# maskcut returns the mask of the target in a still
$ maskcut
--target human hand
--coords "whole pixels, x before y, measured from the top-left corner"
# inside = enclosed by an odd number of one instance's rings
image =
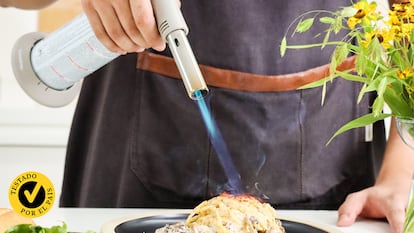
[[[147,48],[153,48],[160,51],[164,50],[166,46],[161,37],[158,31],[157,26],[152,7],[151,0],[127,0],[123,1],[111,0],[82,0],[82,4],[84,11],[88,18],[92,26],[93,31],[97,37],[106,48],[113,52],[124,54],[130,52],[140,52]]]
[[[408,191],[406,185],[396,182],[389,184],[377,184],[369,188],[348,195],[344,203],[340,207],[338,211],[338,217],[337,226],[348,226],[354,223],[358,216],[370,218],[385,218],[389,221],[390,226],[394,233],[402,233],[405,217],[405,208],[408,201]]]

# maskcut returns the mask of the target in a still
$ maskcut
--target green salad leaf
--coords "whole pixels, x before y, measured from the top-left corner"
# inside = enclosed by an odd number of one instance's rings
[[[67,227],[66,223],[63,222],[61,226],[57,225],[58,226],[53,226],[49,228],[36,225],[24,224],[20,224],[13,226],[9,227],[5,232],[6,233],[67,233]]]

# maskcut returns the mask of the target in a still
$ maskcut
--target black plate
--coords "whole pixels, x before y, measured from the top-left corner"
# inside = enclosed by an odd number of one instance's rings
[[[173,224],[179,222],[185,221],[187,214],[174,214],[172,215],[159,215],[141,218],[136,219],[124,222],[120,224],[115,227],[115,233],[154,233],[156,229],[160,228],[168,224]],[[285,229],[286,233],[328,233],[325,231],[305,224],[292,221],[281,220],[282,224]]]

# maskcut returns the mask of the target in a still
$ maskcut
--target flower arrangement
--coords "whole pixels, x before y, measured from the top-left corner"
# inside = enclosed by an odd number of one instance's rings
[[[392,116],[401,121],[401,125],[407,125],[404,132],[399,128],[400,136],[408,135],[409,139],[403,141],[409,144],[407,140],[414,143],[414,93],[414,0],[403,0],[392,5],[385,17],[377,9],[377,5],[375,1],[360,0],[352,5],[333,12],[323,10],[308,12],[298,17],[291,25],[296,25],[293,33],[302,33],[310,29],[318,17],[320,23],[328,25],[321,43],[317,44],[297,45],[288,45],[286,35],[282,40],[280,48],[282,57],[288,49],[299,49],[313,47],[323,47],[334,44],[335,49],[331,57],[329,76],[321,80],[308,84],[301,88],[309,88],[322,86],[322,102],[325,97],[326,83],[340,77],[348,80],[363,83],[359,94],[358,103],[367,92],[376,92],[376,97],[372,106],[372,112],[349,122],[339,129],[330,140],[336,136],[350,129],[365,126]],[[414,232],[414,182],[411,189],[403,232]],[[355,68],[341,71],[336,68],[351,55],[355,57]],[[330,41],[330,35],[344,30],[348,32],[341,41]],[[392,113],[384,113],[383,109],[386,104]]]
[[[322,10],[307,12],[300,16],[293,22],[288,30],[295,25],[292,35],[308,31],[314,24],[316,20],[327,26],[327,30],[322,34],[320,44],[288,45],[286,34],[281,43],[280,50],[282,58],[287,49],[300,49],[314,47],[336,46],[331,58],[329,76],[321,80],[309,84],[301,88],[308,88],[323,86],[322,101],[325,97],[326,83],[340,77],[351,81],[362,82],[362,87],[357,102],[359,102],[366,93],[375,91],[377,95],[372,107],[372,113],[360,117],[348,123],[338,130],[331,139],[347,130],[368,125],[380,120],[393,116],[399,119],[414,119],[414,7],[414,0],[404,0],[397,4],[392,5],[387,15],[380,14],[375,1],[360,0],[352,5],[335,11]],[[355,57],[355,68],[341,71],[336,68],[350,55]],[[339,41],[330,41],[330,36],[334,33],[338,33],[346,30],[346,36]],[[386,104],[392,113],[384,113],[383,109]],[[407,131],[414,138],[414,127]]]

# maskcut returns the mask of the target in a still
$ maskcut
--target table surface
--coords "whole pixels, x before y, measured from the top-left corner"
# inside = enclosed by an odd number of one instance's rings
[[[64,221],[68,226],[68,231],[75,232],[84,232],[90,230],[97,232],[107,231],[112,225],[129,219],[133,219],[146,216],[150,216],[162,214],[181,213],[185,213],[190,210],[155,209],[121,208],[54,208],[43,216],[34,219],[36,224],[48,227],[55,225],[60,225]],[[282,219],[292,220],[320,227],[330,232],[356,233],[390,233],[391,230],[388,224],[384,221],[360,218],[356,223],[349,227],[336,227],[337,211],[313,210],[277,210],[277,212]]]

